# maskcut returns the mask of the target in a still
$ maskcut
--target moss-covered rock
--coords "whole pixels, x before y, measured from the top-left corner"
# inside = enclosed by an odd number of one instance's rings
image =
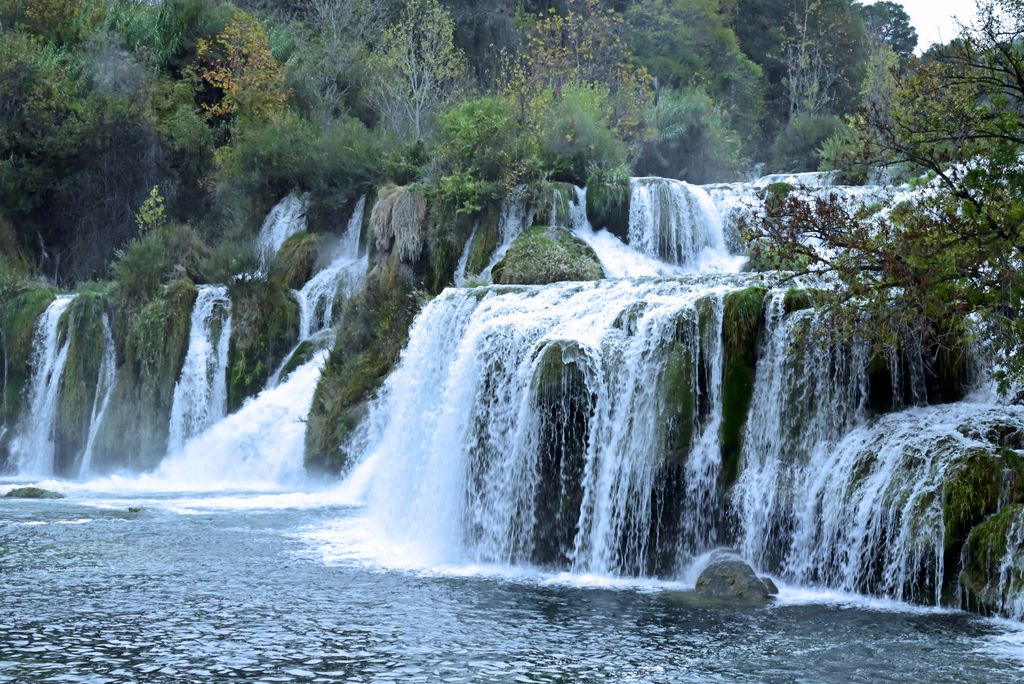
[[[168,428],[175,386],[183,365],[189,342],[191,315],[197,292],[195,285],[188,278],[179,278],[164,286],[159,296],[138,308],[115,308],[114,333],[119,363],[113,395],[95,444],[94,463],[103,468],[147,469],[156,465],[165,453],[167,446]]]
[[[5,494],[5,498],[16,499],[63,499],[65,495],[56,492],[32,486],[20,487],[11,490]]]
[[[961,463],[942,485],[942,502],[944,529],[944,550],[951,560],[955,560],[973,527],[996,512],[1001,502],[1024,502],[1024,458],[1008,448],[993,452],[982,449],[972,449],[963,458]]]
[[[601,172],[593,175],[587,182],[586,209],[588,220],[595,229],[606,229],[624,241],[628,240],[631,197],[631,181],[627,173],[616,172]]]
[[[95,287],[79,293],[68,307],[60,322],[61,333],[68,341],[68,353],[58,396],[58,418],[56,423],[54,473],[66,477],[77,472],[77,459],[84,450],[88,436],[97,383],[105,347],[103,319],[107,312],[108,302],[105,288]]]
[[[590,247],[563,228],[535,226],[524,233],[513,242],[503,260],[493,268],[493,281],[498,284],[540,285],[566,281],[587,281],[598,280],[603,277],[603,270],[597,256]]]
[[[351,432],[365,414],[367,403],[396,363],[408,337],[408,331],[419,305],[419,298],[415,296],[416,275],[394,252],[388,260],[378,263],[369,273],[365,289],[346,301],[339,317],[338,336],[316,390],[307,424],[305,458],[306,469],[314,473],[337,474],[349,466],[351,457],[346,444]]]
[[[763,307],[766,290],[756,286],[725,295],[723,319],[724,372],[723,381],[723,410],[720,435],[723,462],[722,487],[730,487],[738,479],[743,439],[743,433],[753,393],[760,333],[762,327]]]
[[[692,445],[697,409],[695,391],[695,381],[692,355],[689,346],[676,339],[671,345],[665,357],[665,365],[661,373],[660,386],[662,388],[664,412],[661,417],[665,426],[665,459],[670,464],[684,464]]]
[[[569,227],[570,207],[576,190],[571,184],[562,182],[540,182],[530,187],[530,201],[533,208],[534,222],[539,225],[556,225],[564,227]]]
[[[270,279],[289,289],[300,289],[314,275],[320,251],[322,237],[318,234],[303,232],[291,236],[283,244],[275,256],[270,267]]]
[[[231,285],[232,319],[229,353],[228,394],[229,411],[235,411],[244,400],[258,393],[264,386],[271,373],[284,361],[285,357],[298,341],[300,312],[298,305],[289,289],[276,281],[237,281]]]
[[[1007,506],[972,530],[964,545],[959,583],[962,593],[962,607],[984,615],[998,614],[1009,598],[1024,592],[1024,539],[1014,539],[1015,543],[1010,546],[1011,532],[1017,532],[1019,536],[1024,534],[1024,504]],[[1010,559],[1007,554],[1014,554]]]
[[[479,222],[475,231],[472,235],[472,240],[466,266],[466,272],[467,276],[475,275],[481,273],[488,264],[498,244],[499,238],[499,225],[500,217],[499,206],[495,203],[490,203],[479,218]]]
[[[780,202],[785,199],[796,189],[794,185],[784,182],[777,182],[769,185],[764,189],[763,194],[765,198],[769,198],[777,202]]]

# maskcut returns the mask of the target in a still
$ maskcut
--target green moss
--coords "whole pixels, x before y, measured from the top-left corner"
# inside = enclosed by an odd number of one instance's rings
[[[264,386],[271,373],[279,366],[298,340],[300,311],[297,303],[288,288],[274,281],[241,281],[233,284],[230,289],[232,305],[232,321],[229,351],[228,404],[230,412],[236,410],[244,400],[258,393]]]
[[[493,270],[494,283],[503,284],[540,285],[564,281],[584,281],[597,280],[603,278],[603,270],[597,257],[591,248],[563,228],[551,228],[536,226],[525,232],[513,242],[504,258]]]
[[[667,353],[660,385],[663,389],[664,412],[661,418],[666,428],[665,458],[669,464],[680,464],[684,463],[692,445],[697,406],[695,398],[692,356],[688,347],[680,341],[674,341]]]
[[[167,433],[175,386],[188,348],[192,310],[197,294],[194,284],[188,278],[179,278],[164,286],[158,296],[138,309],[115,308],[114,333],[120,363],[108,412],[97,438],[95,458],[112,466],[142,469],[153,467],[165,453],[167,445]]]
[[[972,528],[987,517],[995,513],[1001,501],[1024,499],[1024,459],[1008,448],[995,453],[980,449],[973,449],[966,456],[951,478],[944,482],[942,490],[942,502],[944,522],[944,549],[947,554],[958,554]]]
[[[16,423],[24,407],[26,387],[31,371],[32,344],[37,321],[56,296],[56,289],[49,287],[37,287],[22,290],[5,299],[0,314],[0,347],[7,370],[3,378],[2,422],[8,425]],[[0,443],[0,457],[4,447]]]
[[[606,229],[624,241],[628,239],[631,196],[631,185],[628,173],[620,172],[600,172],[592,175],[587,184],[586,212],[591,225],[596,229]]]
[[[401,263],[393,253],[388,260],[377,264],[369,273],[365,289],[346,301],[339,317],[338,336],[316,390],[307,424],[305,458],[305,466],[310,472],[336,474],[348,467],[351,458],[345,443],[365,412],[365,405],[397,362],[408,335],[408,331],[421,300],[415,296],[414,275],[408,266]]]
[[[769,197],[777,201],[782,201],[791,193],[796,189],[794,185],[784,182],[777,182],[767,186],[764,191],[765,197]]]
[[[300,289],[314,274],[321,246],[321,236],[317,234],[302,232],[289,237],[278,251],[270,267],[270,278],[286,288],[293,289]]]
[[[18,499],[63,499],[65,496],[59,493],[32,486],[20,487],[11,490],[5,494],[5,498]]]
[[[103,319],[109,305],[105,291],[92,289],[78,294],[62,317],[60,324],[60,332],[68,341],[68,354],[58,396],[58,417],[55,438],[55,472],[59,475],[70,475],[78,471],[76,460],[84,449],[88,434],[98,374],[104,353],[105,342],[103,330]]]
[[[723,461],[722,476],[723,487],[727,488],[735,482],[739,474],[744,429],[753,393],[763,306],[766,290],[757,286],[726,294],[724,299],[723,330],[724,362],[722,420],[720,434]]]
[[[556,225],[567,227],[569,223],[571,203],[575,193],[574,186],[568,183],[554,182],[540,182],[531,186],[531,204],[535,208],[534,221],[540,225]]]
[[[480,222],[474,235],[473,235],[466,267],[466,276],[479,274],[488,264],[492,255],[497,247],[499,238],[499,210],[497,204],[490,204],[480,218]]]
[[[1024,505],[1019,504],[1005,507],[996,514],[974,528],[968,536],[963,548],[959,585],[963,592],[963,603],[965,608],[983,614],[992,614],[998,611],[999,604],[1007,597],[999,595],[999,578],[1000,568],[1007,553],[1007,538],[1013,523],[1024,524]],[[1024,577],[1017,571],[1010,582],[1009,593],[1015,594],[1024,591]],[[1016,567],[1024,566],[1024,559],[1017,559]]]
[[[285,378],[295,370],[312,359],[317,350],[317,345],[310,340],[306,340],[299,345],[288,359],[282,368],[281,379]]]
[[[796,311],[812,308],[817,304],[819,297],[819,293],[815,291],[806,289],[791,288],[785,293],[783,302],[785,314],[788,315]]]

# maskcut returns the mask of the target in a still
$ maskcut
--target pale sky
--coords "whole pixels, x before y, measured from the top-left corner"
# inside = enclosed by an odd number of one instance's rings
[[[976,9],[975,0],[898,0],[905,8],[918,34],[918,53],[936,42],[948,42],[957,36],[959,32],[954,17],[958,18],[964,23],[969,23],[975,16]],[[873,4],[870,0],[863,4]]]

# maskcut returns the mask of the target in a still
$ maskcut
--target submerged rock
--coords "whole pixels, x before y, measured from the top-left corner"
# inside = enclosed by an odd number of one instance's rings
[[[736,598],[751,601],[762,601],[767,600],[772,591],[755,573],[751,566],[737,556],[730,553],[720,553],[713,556],[711,561],[699,575],[695,588],[696,594],[717,598]]]
[[[558,227],[551,228],[540,226],[534,226],[517,238],[510,247],[504,259],[494,267],[492,274],[495,284],[516,285],[543,285],[565,281],[591,281],[603,278],[604,273],[599,260],[592,249],[565,229]]]
[[[32,486],[20,487],[11,490],[6,494],[4,498],[19,499],[62,499],[65,495],[56,492]]]

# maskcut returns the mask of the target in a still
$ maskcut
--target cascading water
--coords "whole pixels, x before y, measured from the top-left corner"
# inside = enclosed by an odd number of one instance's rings
[[[280,248],[288,238],[295,234],[306,230],[306,218],[307,202],[305,198],[292,195],[288,195],[279,202],[266,217],[256,241],[257,250],[261,261],[261,268],[264,273]]]
[[[300,307],[300,340],[306,340],[316,332],[332,325],[335,299],[340,292],[346,297],[357,291],[364,281],[368,263],[367,255],[360,256],[359,244],[366,200],[365,195],[358,200],[345,232],[338,243],[336,255],[327,267],[320,271],[295,294]]]
[[[58,401],[61,381],[70,346],[70,339],[66,332],[62,335],[60,324],[63,315],[74,299],[74,295],[60,295],[49,305],[36,324],[31,365],[32,371],[29,389],[27,410],[12,445],[12,451],[16,456],[20,474],[48,475],[53,473],[55,452],[54,433],[56,426]]]
[[[534,210],[529,201],[529,189],[526,185],[514,188],[507,198],[503,200],[501,205],[498,229],[498,245],[485,268],[479,275],[484,278],[489,279],[493,269],[504,257],[515,238],[532,226],[535,214]]]
[[[668,264],[629,247],[607,230],[594,231],[586,213],[586,188],[574,187],[574,200],[569,205],[569,223],[574,235],[590,246],[598,257],[606,276],[610,278],[678,275],[682,271],[679,267]]]
[[[368,478],[368,506],[389,537],[427,552],[432,561],[463,559],[502,563],[529,562],[567,567],[579,572],[627,575],[668,575],[715,537],[703,508],[714,504],[719,484],[715,467],[704,456],[718,450],[723,295],[746,284],[744,277],[707,277],[658,281],[613,281],[493,290],[481,298],[476,293],[451,289],[427,306],[413,327],[408,347],[359,434],[368,456],[353,479]],[[686,508],[679,492],[686,492],[702,504]],[[688,467],[686,453],[700,454]]]
[[[728,272],[737,270],[743,261],[731,256],[726,247],[721,216],[705,189],[684,182],[660,178],[633,178],[631,195],[628,242],[631,247],[644,254],[690,270]]]
[[[80,477],[87,477],[91,471],[94,447],[97,436],[112,396],[116,379],[116,350],[110,324],[109,317],[104,313],[102,323],[104,349],[98,373],[89,425],[89,431],[85,447],[81,458]]]
[[[205,285],[200,287],[191,317],[189,345],[182,370],[174,391],[168,441],[170,454],[181,449],[189,438],[203,431],[225,415],[227,410],[227,388],[228,354],[231,331],[231,303],[226,286]]]
[[[241,409],[188,440],[181,448],[171,452],[154,473],[144,477],[142,484],[155,485],[162,489],[203,490],[278,489],[292,487],[304,480],[302,463],[306,425],[305,421],[327,353],[322,351],[293,372],[279,386],[265,390],[243,405]]]

